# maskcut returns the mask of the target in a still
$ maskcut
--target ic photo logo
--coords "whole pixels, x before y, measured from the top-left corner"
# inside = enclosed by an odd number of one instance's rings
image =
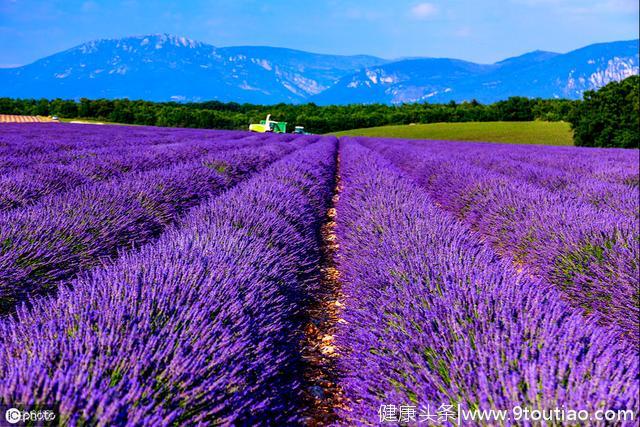
[[[22,415],[21,411],[16,408],[9,408],[8,410],[7,408],[5,415],[5,419],[8,423],[13,424],[15,424],[21,421]]]
[[[9,425],[51,425],[57,421],[57,412],[52,408],[31,408],[22,410],[15,407],[5,407],[1,413],[4,412],[4,420],[0,419],[0,426]]]

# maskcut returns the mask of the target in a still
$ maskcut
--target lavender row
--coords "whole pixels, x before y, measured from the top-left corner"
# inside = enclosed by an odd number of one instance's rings
[[[184,212],[206,198],[219,193],[248,175],[263,168],[284,155],[313,141],[317,137],[308,137],[289,144],[276,143],[257,148],[244,148],[213,155],[202,161],[176,165],[168,168],[132,175],[127,179],[106,185],[98,184],[80,187],[72,191],[45,199],[38,205],[0,215],[0,311],[6,311],[30,296],[51,292],[58,287],[59,282],[70,279],[77,273],[100,264],[104,260],[116,255],[118,250],[126,250],[147,242],[156,237],[169,225],[174,224]]]
[[[630,220],[638,218],[640,209],[637,186],[628,185],[632,180],[623,180],[627,184],[612,182],[607,179],[613,174],[611,168],[618,168],[619,164],[612,165],[606,173],[601,173],[596,176],[591,174],[585,175],[574,170],[567,164],[552,166],[528,163],[526,159],[497,156],[491,149],[480,152],[466,153],[462,158],[457,155],[453,157],[507,177],[512,181],[518,180],[542,187],[550,191],[557,192],[567,199],[577,203],[587,203],[601,210],[607,210],[628,216]],[[633,168],[627,168],[628,175],[634,175]],[[531,155],[527,159],[534,159],[539,156]]]
[[[422,141],[411,141],[411,145],[402,145],[389,140],[372,140],[366,145],[376,146],[378,150],[409,150],[412,156],[420,149],[423,167],[438,167],[439,164],[446,163],[452,167],[467,163],[492,172],[496,177],[504,176],[514,183],[528,183],[558,194],[573,203],[583,203],[591,205],[597,209],[624,215],[631,219],[637,219],[640,214],[640,202],[637,195],[638,190],[632,186],[609,181],[616,181],[609,173],[597,178],[591,174],[584,174],[571,167],[578,160],[571,158],[559,166],[557,156],[548,152],[548,147],[539,147],[535,152],[529,147],[526,158],[517,148],[512,152],[506,151],[501,144],[467,144],[451,142],[444,143],[437,141],[428,142]],[[628,174],[633,175],[633,167],[625,162],[611,163],[609,171],[625,166]],[[606,151],[603,155],[602,164],[607,164]],[[553,159],[553,165],[547,164]],[[620,156],[613,155],[614,159]]]
[[[542,410],[564,407],[594,411],[598,409],[629,409],[638,414],[639,370],[637,354],[610,332],[598,326],[563,301],[556,290],[516,272],[512,267],[503,264],[475,233],[435,206],[433,201],[389,162],[352,140],[341,139],[342,191],[338,205],[338,240],[340,244],[339,265],[342,276],[345,305],[336,339],[341,352],[339,363],[343,376],[341,384],[346,398],[346,409],[339,411],[345,425],[374,424],[378,422],[380,405],[413,405],[433,415],[443,404],[472,409],[506,409],[518,406]]]
[[[245,138],[213,143],[197,140],[176,144],[137,148],[133,146],[126,150],[119,148],[104,149],[101,153],[80,154],[75,152],[76,159],[68,164],[41,164],[0,176],[0,212],[34,204],[43,197],[93,182],[125,176],[130,173],[151,170],[190,160],[195,160],[204,156],[208,153],[257,145],[267,143],[268,139]]]
[[[236,137],[242,137],[247,132],[231,131],[214,131],[185,129],[160,128],[140,126],[102,126],[67,124],[53,124],[34,123],[30,124],[4,124],[0,130],[0,153],[6,155],[20,155],[49,154],[61,151],[72,151],[86,149],[97,149],[107,147],[129,147],[133,139],[136,145],[147,146],[176,143],[186,140],[192,140],[195,135],[202,137],[223,137],[228,139]],[[47,144],[42,144],[43,138],[47,138]]]
[[[427,156],[419,148],[404,148],[384,150],[388,158],[423,186],[439,205],[455,214],[490,243],[501,256],[509,258],[520,268],[524,269],[561,289],[572,304],[579,307],[602,323],[610,325],[635,343],[640,342],[640,290],[638,286],[640,249],[637,244],[640,238],[636,218],[576,201],[563,191],[551,192],[537,186],[521,182],[461,161],[453,162],[445,156]]]
[[[208,135],[193,134],[190,138],[181,138],[177,136],[175,142],[150,145],[138,145],[133,137],[128,146],[109,146],[96,149],[82,149],[65,151],[54,155],[32,156],[24,156],[19,167],[12,169],[8,174],[19,172],[26,172],[40,166],[72,166],[106,156],[120,155],[124,162],[128,161],[128,157],[135,156],[143,152],[156,152],[169,149],[178,149],[182,145],[196,145],[212,149],[220,149],[233,148],[237,146],[249,146],[253,144],[263,144],[267,142],[287,142],[292,139],[292,135],[251,135],[244,131],[243,135],[235,135],[231,138],[227,138],[222,134],[212,133]],[[48,140],[44,139],[41,143],[46,144]]]
[[[86,153],[92,150],[99,151],[104,149],[129,148],[132,143],[125,138],[127,134],[136,137],[136,145],[147,146],[169,143],[169,140],[158,136],[154,138],[149,131],[147,136],[142,132],[132,132],[130,127],[105,126],[91,126],[59,124],[8,124],[0,128],[0,172],[4,173],[6,169],[13,169],[27,166],[34,163],[49,162],[59,157],[70,156],[76,153]]]
[[[603,182],[620,184],[637,187],[640,170],[637,151],[631,150],[603,148],[588,148],[495,144],[442,141],[422,141],[416,140],[409,143],[435,152],[464,153],[472,156],[477,155],[482,157],[491,152],[493,158],[503,160],[508,162],[512,161],[525,167],[538,167],[549,168],[560,171],[586,179],[595,179]]]
[[[0,130],[0,174],[22,169],[27,169],[40,164],[69,164],[84,157],[98,156],[118,150],[127,152],[142,148],[147,148],[199,141],[214,144],[220,141],[226,142],[247,137],[247,132],[208,131],[204,130],[184,130],[147,128],[143,127],[75,125],[20,124],[3,126]]]
[[[95,156],[88,156],[70,165],[44,164],[38,164],[28,169],[23,169],[0,176],[0,212],[22,207],[35,203],[43,197],[85,184],[97,181],[101,181],[135,172],[140,172],[185,161],[207,152],[202,147],[192,146],[182,146],[182,150],[173,150],[169,149],[154,151],[143,151],[135,153],[121,153],[110,150]]]
[[[543,188],[550,191],[559,193],[563,197],[576,203],[585,203],[591,205],[599,210],[622,214],[632,220],[636,220],[640,214],[640,206],[637,187],[602,180],[584,176],[568,171],[563,168],[558,169],[540,166],[524,164],[517,160],[501,160],[494,158],[485,163],[483,158],[470,159],[472,163],[482,168],[496,172],[513,180],[520,180]]]
[[[301,310],[311,289],[315,288],[318,258],[317,232],[331,196],[336,146],[335,138],[325,138],[275,163],[272,167],[191,212],[181,228],[168,231],[156,243],[121,257],[115,265],[107,266],[74,281],[71,287],[63,289],[55,300],[37,302],[30,312],[21,308],[17,317],[0,321],[0,401],[18,404],[59,404],[61,422],[66,425],[289,425],[299,422],[300,388],[298,347]]]

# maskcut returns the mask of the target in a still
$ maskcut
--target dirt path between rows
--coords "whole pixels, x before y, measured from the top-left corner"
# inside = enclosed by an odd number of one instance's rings
[[[305,394],[309,403],[309,407],[306,414],[307,426],[326,426],[336,421],[335,409],[343,406],[343,393],[338,384],[338,374],[336,364],[339,353],[334,343],[335,331],[339,323],[345,321],[340,318],[340,313],[343,306],[343,297],[340,284],[340,275],[336,265],[336,256],[338,245],[335,231],[337,214],[336,205],[339,198],[341,189],[340,176],[340,159],[338,154],[336,161],[335,187],[331,205],[327,212],[325,222],[321,230],[321,285],[317,301],[309,311],[309,321],[306,325],[304,331],[305,338],[302,355],[307,366],[304,377],[305,381]]]

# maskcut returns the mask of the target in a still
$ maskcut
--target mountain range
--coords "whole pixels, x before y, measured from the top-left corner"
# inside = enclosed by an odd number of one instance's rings
[[[314,102],[320,104],[434,102],[462,101],[475,99],[481,102],[492,102],[514,96],[578,99],[585,90],[596,89],[611,81],[620,80],[639,73],[639,40],[595,44],[563,54],[541,51],[532,52],[492,64],[478,64],[462,60],[443,58],[417,58],[390,60],[365,55],[347,56],[319,54],[283,48],[246,46],[234,47],[220,47],[169,34],[160,34],[92,41],[17,68],[0,69],[0,97],[41,98],[122,98],[180,102],[213,100],[243,102],[261,104]]]

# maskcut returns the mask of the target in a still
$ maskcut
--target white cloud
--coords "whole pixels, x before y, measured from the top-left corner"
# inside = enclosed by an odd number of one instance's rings
[[[413,6],[410,11],[411,16],[416,19],[427,19],[432,17],[438,13],[438,9],[434,4],[430,3],[420,3]]]

